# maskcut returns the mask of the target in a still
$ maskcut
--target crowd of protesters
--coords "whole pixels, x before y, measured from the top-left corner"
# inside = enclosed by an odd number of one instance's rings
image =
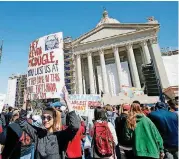
[[[126,103],[116,106],[107,105],[102,107],[98,107],[94,109],[94,118],[90,121],[87,116],[79,116],[73,109],[68,99],[68,94],[65,88],[63,91],[65,104],[67,105],[56,108],[52,107],[47,107],[43,110],[39,109],[33,110],[25,94],[23,107],[21,109],[17,109],[10,107],[7,109],[2,111],[0,118],[0,132],[1,156],[2,159],[178,159],[178,101],[170,100],[166,103],[158,102],[153,108],[142,104],[138,101],[133,101],[133,104]]]

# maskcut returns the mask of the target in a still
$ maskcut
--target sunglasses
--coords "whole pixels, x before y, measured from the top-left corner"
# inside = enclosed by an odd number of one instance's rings
[[[45,121],[45,120],[49,121],[52,120],[53,117],[51,116],[42,116],[42,120]]]

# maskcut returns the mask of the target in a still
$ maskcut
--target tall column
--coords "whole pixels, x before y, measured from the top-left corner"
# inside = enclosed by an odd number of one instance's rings
[[[159,77],[162,88],[167,88],[169,87],[169,83],[166,72],[165,68],[161,54],[160,48],[157,40],[157,37],[156,37],[152,39],[150,39],[151,51],[153,57],[154,65],[157,68],[155,68]]]
[[[91,52],[89,52],[88,55],[88,63],[89,77],[90,90],[90,94],[95,94],[95,88],[94,77],[93,68],[92,59]]]
[[[135,59],[133,50],[132,45],[133,44],[128,44],[127,46],[126,44],[127,52],[128,56],[130,65],[130,69],[133,77],[132,76],[133,80],[133,83],[135,87],[140,88],[141,88],[139,76],[137,67]]]
[[[107,76],[106,68],[105,64],[104,51],[100,49],[99,51],[100,57],[101,68],[102,74],[103,89],[104,94],[105,93],[109,93],[109,90]]]
[[[78,53],[77,58],[77,71],[78,85],[78,93],[81,94],[83,93],[83,87],[82,76],[81,63],[81,57]]]
[[[115,56],[115,61],[117,69],[118,75],[119,89],[120,92],[121,90],[121,76],[122,78],[121,74],[122,70],[121,66],[120,59],[118,51],[118,47],[114,46],[113,48],[114,58]]]
[[[142,41],[141,44],[144,56],[145,64],[149,64],[151,61],[151,59],[149,51],[147,44],[147,42],[146,41]]]

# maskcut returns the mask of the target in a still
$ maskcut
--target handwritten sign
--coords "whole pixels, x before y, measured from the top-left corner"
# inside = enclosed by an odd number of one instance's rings
[[[139,89],[134,87],[122,86],[122,93],[125,93],[123,94],[131,98],[133,98],[135,96],[140,96],[144,95],[144,93],[142,89]]]
[[[61,92],[64,85],[64,65],[63,44],[63,39],[62,32],[58,32],[60,33],[51,34],[40,38],[34,41],[30,44],[30,48],[28,64],[27,85],[27,89],[28,99],[31,100],[40,99],[59,98]]]
[[[90,107],[96,107],[101,106],[101,99],[100,95],[91,95],[76,94],[72,95],[69,95],[69,99],[73,107],[73,108],[79,115],[88,116],[88,111]]]

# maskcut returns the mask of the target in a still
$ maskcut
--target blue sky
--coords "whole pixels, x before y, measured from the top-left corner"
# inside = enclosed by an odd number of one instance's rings
[[[0,93],[6,93],[7,89],[7,84],[8,78],[11,74],[16,73],[26,73],[27,68],[28,52],[29,44],[35,39],[48,34],[57,32],[61,31],[64,32],[64,36],[71,36],[74,38],[76,38],[82,34],[89,31],[94,28],[101,18],[104,6],[107,9],[109,16],[118,19],[122,23],[144,23],[148,20],[146,18],[150,16],[154,16],[160,23],[161,27],[159,35],[159,42],[161,47],[168,47],[166,46],[177,47],[178,45],[178,2],[144,2],[138,1],[140,2],[0,2],[0,39],[4,39],[4,44],[2,61],[0,64]]]

